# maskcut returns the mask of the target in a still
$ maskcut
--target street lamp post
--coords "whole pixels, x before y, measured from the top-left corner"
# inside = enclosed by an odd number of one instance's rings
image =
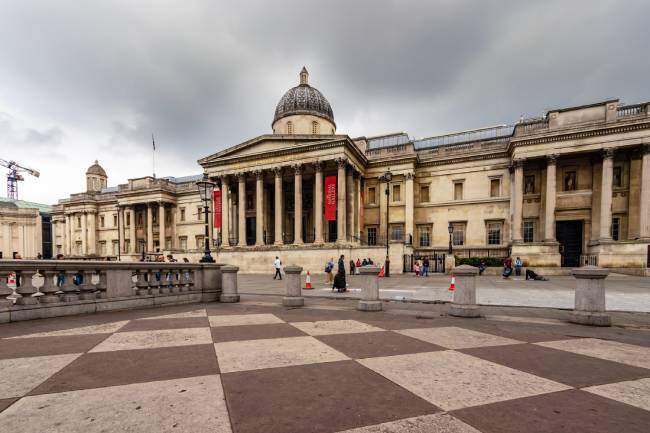
[[[204,203],[205,228],[204,255],[200,260],[201,263],[213,263],[216,261],[211,257],[209,234],[209,200],[211,199],[215,184],[208,177],[206,173],[204,173],[203,178],[197,181],[196,184],[198,188],[200,196]]]
[[[392,179],[392,173],[388,170],[380,179],[386,182],[385,196],[386,194],[386,254],[384,272],[384,277],[390,277],[390,269],[389,246],[389,183]]]
[[[453,227],[451,223],[450,222],[448,226],[449,238],[449,244],[448,253],[451,257],[452,253],[452,239]]]

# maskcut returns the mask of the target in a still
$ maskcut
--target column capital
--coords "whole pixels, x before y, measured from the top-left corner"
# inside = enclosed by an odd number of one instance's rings
[[[259,180],[263,179],[264,172],[262,171],[264,170],[256,169],[258,170],[254,170],[253,173],[255,176],[257,180]]]
[[[293,164],[292,167],[293,172],[294,170],[295,175],[298,175],[302,173],[303,169],[303,165],[301,164]]]
[[[274,167],[273,166],[272,170],[274,174],[275,177],[278,178],[282,176],[283,168],[284,167],[278,166]]]
[[[641,155],[646,155],[650,154],[650,143],[645,143],[641,145]]]
[[[611,159],[614,157],[615,149],[613,148],[607,148],[602,150],[602,157],[604,160],[607,159]]]
[[[416,177],[414,172],[410,171],[406,173],[405,174],[405,179],[408,180],[412,180]]]
[[[345,168],[348,163],[348,159],[346,158],[340,157],[335,159],[336,165],[337,163],[338,168]]]
[[[323,168],[323,162],[321,161],[316,161],[311,164],[316,172],[321,172]]]
[[[555,165],[559,156],[560,155],[554,154],[548,154],[546,158],[548,166],[549,165]]]
[[[245,172],[239,172],[235,174],[236,178],[237,178],[238,182],[242,182],[246,180],[246,177],[247,173]]]
[[[512,162],[512,166],[514,169],[521,168],[523,167],[525,159],[521,158],[517,158],[519,159],[514,159]]]

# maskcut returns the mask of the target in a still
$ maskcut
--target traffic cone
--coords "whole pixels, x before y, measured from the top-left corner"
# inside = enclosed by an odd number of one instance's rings
[[[382,266],[380,271],[378,275],[378,278],[383,278],[384,276],[384,267]]]
[[[455,276],[452,275],[451,280],[451,282],[448,291],[454,291],[455,289]]]
[[[307,271],[306,278],[306,282],[305,289],[313,289],[312,285],[311,284],[311,280],[310,273],[311,272]]]

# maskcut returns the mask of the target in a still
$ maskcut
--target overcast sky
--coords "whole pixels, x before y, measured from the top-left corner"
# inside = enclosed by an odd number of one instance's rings
[[[107,171],[111,185],[151,173],[151,132],[156,134],[158,176],[199,174],[198,158],[270,131],[275,106],[286,89],[298,84],[298,72],[304,64],[310,72],[310,83],[322,91],[332,105],[339,132],[355,136],[401,131],[420,137],[516,121],[521,116],[539,116],[549,109],[616,98],[627,104],[650,100],[650,1],[548,1],[352,1],[239,1],[193,0],[56,1],[0,0],[0,158],[13,159],[42,172],[39,179],[28,177],[21,184],[21,199],[50,203],[85,188],[85,169],[97,158]]]

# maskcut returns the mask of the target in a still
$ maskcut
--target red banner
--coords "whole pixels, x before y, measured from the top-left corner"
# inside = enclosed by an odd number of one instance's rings
[[[325,176],[325,217],[327,221],[336,221],[337,199],[337,176]]]
[[[213,220],[214,228],[220,229],[222,225],[222,197],[221,190],[213,190]]]

